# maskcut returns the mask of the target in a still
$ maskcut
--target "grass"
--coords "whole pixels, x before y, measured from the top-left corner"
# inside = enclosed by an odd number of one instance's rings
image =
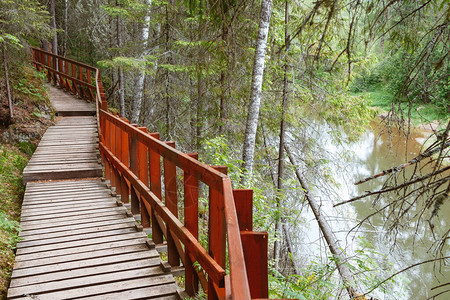
[[[432,104],[417,103],[413,103],[411,107],[411,119],[415,125],[432,122],[433,120],[442,121],[448,120],[449,117],[447,113],[440,108]],[[378,108],[381,113],[391,110],[392,104],[392,100],[394,99],[394,95],[386,90],[380,86],[375,86],[365,92],[357,93],[355,94],[361,96],[370,101],[372,107]],[[404,116],[407,117],[410,103],[406,102],[401,103],[401,108],[404,113]],[[399,107],[397,103],[396,108]]]
[[[24,189],[22,182],[22,172],[29,159],[29,156],[20,151],[18,147],[7,145],[0,145],[0,298],[5,299],[14,261],[14,255],[15,247],[19,239],[18,234],[20,230],[19,222],[20,216],[20,209],[23,197]]]

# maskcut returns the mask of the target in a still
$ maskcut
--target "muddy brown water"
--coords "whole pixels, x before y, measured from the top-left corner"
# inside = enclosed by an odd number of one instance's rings
[[[419,223],[418,228],[413,213],[409,222],[405,222],[395,236],[387,233],[385,216],[378,214],[373,217],[365,225],[347,235],[348,230],[377,209],[387,204],[390,199],[382,198],[376,206],[372,205],[372,199],[367,198],[334,208],[333,204],[381,187],[386,177],[379,178],[357,186],[353,184],[361,179],[406,162],[419,154],[430,132],[422,129],[413,131],[408,138],[402,133],[395,130],[389,133],[386,127],[378,122],[374,122],[358,141],[337,146],[327,133],[331,130],[324,124],[316,124],[315,130],[317,142],[323,145],[329,156],[331,173],[339,186],[325,192],[315,188],[314,193],[341,244],[350,255],[360,248],[358,241],[362,238],[374,245],[372,251],[380,254],[371,254],[363,248],[376,262],[381,267],[391,266],[391,270],[378,273],[379,279],[390,277],[391,273],[435,257],[431,247],[435,237],[440,236],[450,229],[450,201],[445,201],[441,207],[438,216],[432,219],[433,233],[427,222]],[[431,288],[450,282],[450,260],[446,265],[430,263],[411,268],[397,277],[390,290],[385,292],[378,291],[371,294],[380,299],[425,299],[449,289],[449,285],[431,290]],[[297,254],[300,259],[312,256],[321,261],[326,246],[319,241],[320,233],[311,212],[307,208],[301,212],[307,224],[306,230],[297,231]],[[448,240],[442,251],[442,256],[450,256]],[[450,292],[441,295],[434,299],[450,299]],[[414,167],[409,166],[405,173],[408,178]]]

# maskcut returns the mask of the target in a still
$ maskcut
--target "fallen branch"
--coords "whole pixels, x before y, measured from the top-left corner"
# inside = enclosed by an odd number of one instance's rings
[[[349,269],[345,264],[345,255],[342,250],[337,239],[332,231],[330,226],[323,215],[322,215],[320,207],[311,194],[306,183],[304,181],[301,174],[296,160],[287,144],[285,143],[284,147],[291,163],[295,168],[295,173],[310,207],[313,212],[320,229],[328,245],[330,251],[334,257],[337,268],[346,289],[351,299],[357,295],[356,290],[353,286],[353,276]]]
[[[450,165],[446,167],[437,171],[436,172],[427,174],[414,180],[409,181],[405,183],[392,187],[385,188],[380,190],[369,192],[368,192],[364,194],[336,204],[332,207],[336,207],[345,204],[350,203],[355,201],[372,195],[376,195],[384,193],[389,192],[406,187],[407,186],[424,180],[444,172],[450,169]],[[450,180],[450,177],[446,178],[444,178],[444,181]]]
[[[428,158],[434,154],[440,151],[444,148],[444,149],[450,146],[450,142],[449,142],[442,144],[442,147],[437,147],[426,152],[422,153],[413,159],[399,166],[390,168],[372,176],[363,179],[355,183],[355,185],[358,185],[379,177],[389,174],[398,172],[406,167],[417,163],[421,161],[426,158]]]

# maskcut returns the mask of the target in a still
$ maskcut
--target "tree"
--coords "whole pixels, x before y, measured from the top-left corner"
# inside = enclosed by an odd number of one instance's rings
[[[258,35],[256,43],[253,71],[252,75],[250,101],[248,105],[247,120],[245,129],[243,150],[242,151],[242,155],[244,174],[241,180],[241,185],[245,186],[252,174],[255,148],[255,144],[259,113],[261,101],[263,77],[264,70],[266,49],[272,8],[272,0],[262,0],[260,14]]]
[[[130,120],[131,122],[136,124],[139,122],[139,118],[141,110],[144,92],[144,86],[146,75],[145,70],[141,70],[138,75],[137,84],[136,86],[137,94],[132,103],[131,115]],[[147,53],[147,48],[149,36],[150,16],[150,10],[151,0],[144,0],[144,4],[148,6],[147,10],[142,27],[142,49],[140,52],[140,56],[141,57],[137,58],[143,62]]]
[[[10,120],[14,118],[13,97],[10,85],[10,74],[8,64],[8,60],[13,60],[15,64],[20,64],[20,55],[22,55],[29,38],[44,37],[50,33],[47,23],[47,13],[37,0],[28,0],[19,2],[11,0],[5,0],[0,3],[0,42],[2,50],[2,55],[5,85],[7,94]],[[16,51],[8,51],[13,49]]]

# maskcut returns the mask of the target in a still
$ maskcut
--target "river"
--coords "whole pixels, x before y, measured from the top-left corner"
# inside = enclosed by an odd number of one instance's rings
[[[431,133],[425,130],[414,131],[408,140],[395,130],[389,135],[384,125],[374,122],[358,141],[340,144],[333,141],[330,128],[322,123],[312,121],[312,126],[306,134],[323,148],[319,154],[326,163],[326,170],[335,183],[324,188],[325,182],[317,177],[306,175],[311,184],[311,189],[317,200],[321,202],[321,207],[347,255],[360,257],[367,267],[391,267],[388,271],[370,273],[368,281],[376,275],[378,279],[387,278],[393,273],[413,264],[433,258],[429,249],[432,244],[432,234],[427,223],[422,223],[417,230],[413,219],[398,231],[395,236],[386,234],[385,220],[382,215],[375,215],[369,222],[348,234],[349,229],[373,212],[372,199],[364,199],[334,208],[333,204],[381,187],[384,177],[357,186],[353,184],[363,178],[401,164],[419,154],[424,141]],[[412,268],[398,276],[385,293],[379,290],[369,294],[380,299],[425,299],[444,290],[449,286],[431,291],[433,287],[450,281],[450,267],[445,266],[425,264]],[[297,261],[327,261],[323,256],[326,246],[320,238],[321,234],[311,211],[306,207],[297,205],[304,225],[290,229],[296,240]],[[450,229],[450,203],[446,200],[437,217],[433,219],[435,237]],[[446,293],[434,299],[449,299],[450,293]],[[448,242],[444,249],[444,256],[450,255]],[[302,145],[291,144],[300,154]],[[380,207],[386,204],[388,200],[384,199],[375,207]],[[374,247],[369,247],[360,241],[369,241]],[[414,169],[410,166],[406,173],[410,172]]]

